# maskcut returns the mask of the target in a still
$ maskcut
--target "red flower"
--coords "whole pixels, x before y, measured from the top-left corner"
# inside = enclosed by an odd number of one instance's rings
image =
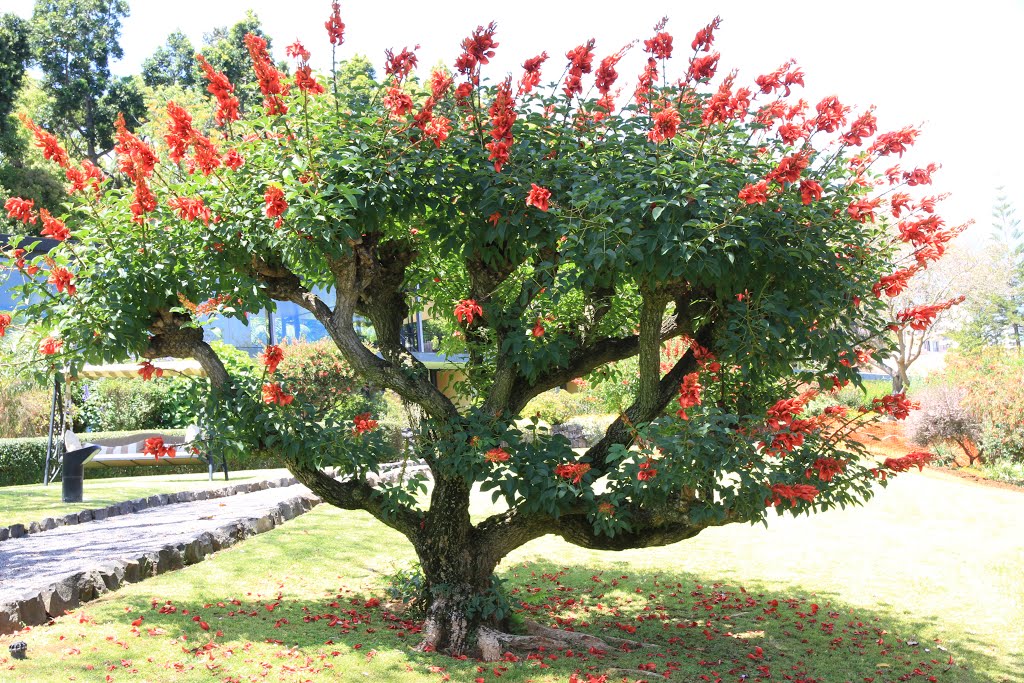
[[[36,140],[36,146],[43,150],[43,155],[45,159],[53,161],[63,168],[70,169],[70,161],[67,153],[54,135],[44,130],[23,113],[19,113],[19,118],[25,126],[31,130]]]
[[[842,135],[840,139],[844,144],[858,146],[862,144],[864,138],[873,136],[877,130],[877,122],[872,108],[856,119],[851,125],[850,130]]]
[[[266,40],[256,35],[249,33],[243,38],[253,63],[253,67],[260,89],[264,96],[265,111],[268,115],[283,114],[287,113],[287,107],[279,96],[287,92],[281,83],[281,75],[274,65],[268,53]]]
[[[780,184],[787,182],[794,183],[798,181],[803,170],[807,167],[809,162],[806,154],[799,153],[790,156],[784,157],[775,170],[771,172],[766,176],[766,180],[778,182]]]
[[[370,418],[371,414],[370,412],[365,412],[354,416],[353,420],[354,426],[354,432],[356,435],[360,435],[378,428],[378,422]]]
[[[688,79],[696,81],[713,78],[716,72],[720,55],[718,52],[702,57],[695,57],[691,59],[690,66],[688,73]]]
[[[666,32],[659,32],[652,38],[644,41],[644,51],[649,53],[658,59],[667,59],[671,58],[673,49],[673,37]]]
[[[583,477],[592,467],[586,463],[572,463],[570,464],[563,464],[556,466],[555,471],[556,476],[566,480],[573,484],[577,484],[581,483]]]
[[[46,337],[39,343],[38,352],[43,355],[54,355],[62,348],[63,344],[62,340],[51,338],[53,337]]]
[[[59,241],[64,241],[70,236],[70,232],[64,223],[60,220],[52,217],[45,208],[41,208],[39,213],[43,228],[40,234],[45,237],[49,237]]]
[[[482,317],[483,311],[474,299],[465,299],[458,302],[454,309],[454,314],[457,320],[466,324],[472,324],[474,317]]]
[[[501,218],[501,212],[494,212],[489,216],[487,220],[492,226],[496,227]]]
[[[12,319],[10,315],[6,314],[0,313],[0,337],[5,336],[7,327],[11,326]]]
[[[937,164],[931,163],[925,168],[916,168],[912,171],[903,173],[903,180],[910,186],[922,185],[927,184],[931,184],[931,174],[940,168]]]
[[[301,62],[308,62],[312,54],[304,47],[300,41],[296,40],[293,44],[287,46],[285,50],[287,56],[295,58]]]
[[[175,457],[176,453],[176,448],[166,446],[162,437],[152,437],[144,440],[144,454],[153,456],[157,459],[164,457]]]
[[[69,295],[73,297],[76,293],[76,287],[72,283],[73,277],[72,273],[65,268],[56,266],[51,268],[50,274],[47,282],[55,285],[58,292],[63,292],[66,290]]]
[[[787,62],[771,73],[759,76],[755,79],[755,83],[759,86],[762,93],[767,94],[780,89],[784,89],[783,97],[788,97],[791,92],[791,86],[795,84],[804,85],[803,74],[799,69],[790,70],[796,65],[794,61]]]
[[[341,45],[344,41],[344,34],[345,24],[341,21],[340,14],[340,6],[338,2],[332,2],[332,13],[329,18],[325,23],[325,27],[328,33],[329,39],[332,45]]]
[[[11,196],[5,203],[4,207],[7,212],[8,217],[17,220],[19,220],[26,224],[34,224],[36,219],[33,213],[34,201]]]
[[[390,111],[391,118],[396,119],[401,119],[412,111],[414,104],[410,96],[398,85],[394,84],[388,90],[383,99],[383,103]]]
[[[848,215],[852,218],[862,223],[875,221],[874,211],[880,203],[880,199],[876,198],[868,200],[859,200],[852,202],[848,207]]]
[[[143,362],[137,372],[144,381],[149,381],[155,376],[159,378],[163,376],[164,372],[162,368],[159,368],[147,360]]]
[[[300,91],[315,95],[325,93],[325,88],[311,74],[311,68],[305,65],[297,68],[294,77],[295,85]]]
[[[499,447],[488,450],[484,455],[485,460],[492,463],[505,462],[511,458],[510,454],[502,448]]]
[[[890,205],[893,217],[899,218],[905,208],[909,211],[911,198],[908,194],[901,192],[895,192],[890,198]]]
[[[449,135],[451,128],[451,120],[443,116],[433,116],[430,121],[423,129],[424,134],[433,141],[436,147],[440,148],[441,144]]]
[[[800,180],[800,191],[803,204],[808,205],[815,201],[820,200],[823,193],[823,189],[819,183],[814,180]]]
[[[219,126],[234,120],[239,120],[239,100],[233,95],[234,87],[223,72],[216,71],[201,54],[197,54],[196,59],[200,64],[209,83],[206,90],[218,100],[218,107],[215,117]]]
[[[486,65],[495,53],[494,49],[500,45],[493,39],[496,28],[496,23],[492,22],[485,28],[479,25],[471,36],[463,40],[461,44],[463,52],[456,60],[454,65],[459,72],[468,75],[473,75],[479,65]]]
[[[881,297],[883,292],[888,296],[893,297],[898,295],[907,287],[909,279],[920,270],[920,266],[916,265],[909,268],[898,270],[891,274],[881,277],[879,281],[873,285],[872,291],[876,297]]]
[[[279,365],[284,359],[284,353],[280,346],[276,345],[268,345],[259,357],[266,367],[268,374],[273,374]]]
[[[674,138],[681,120],[679,112],[672,105],[668,105],[653,115],[653,120],[654,126],[648,133],[648,139],[655,143],[659,143],[668,139]]]
[[[766,412],[766,423],[769,428],[773,430],[778,430],[792,424],[796,417],[803,409],[806,405],[818,392],[810,390],[794,398],[784,399],[779,400],[770,408]]]
[[[439,69],[434,69],[431,74],[431,89],[432,97],[437,100],[444,96],[452,84],[453,80],[451,76],[443,70]]]
[[[909,400],[906,396],[905,392],[892,394],[878,398],[872,399],[872,408],[877,412],[886,414],[898,420],[906,419],[909,415],[911,410],[919,409],[918,404]]]
[[[697,32],[691,46],[694,51],[700,51],[709,52],[714,40],[713,32],[720,27],[721,21],[721,17],[717,16],[705,27]]]
[[[225,154],[223,158],[223,164],[227,167],[233,170],[236,170],[244,165],[244,159],[238,152],[236,149],[230,149]]]
[[[815,487],[810,485],[800,484],[789,485],[783,484],[776,484],[771,487],[773,497],[766,500],[766,507],[781,505],[783,497],[789,501],[790,507],[795,507],[797,500],[805,500],[811,503],[820,491]]]
[[[531,188],[527,196],[526,203],[527,206],[533,206],[544,212],[549,211],[549,200],[551,196],[551,191],[535,184],[531,184]]]
[[[563,90],[568,98],[582,93],[582,76],[591,72],[595,41],[591,39],[587,43],[580,45],[565,54],[570,61],[568,72]]]
[[[767,201],[767,180],[762,180],[755,184],[748,184],[739,192],[738,197],[748,204],[765,204]]]
[[[869,152],[882,156],[886,156],[895,153],[901,157],[908,147],[914,143],[919,131],[911,127],[906,127],[898,131],[880,134],[869,148]]]
[[[417,65],[418,61],[414,51],[419,48],[419,44],[411,51],[405,48],[399,53],[396,56],[391,49],[385,50],[385,70],[387,74],[393,76],[396,82],[401,82],[407,77]]]
[[[646,112],[650,101],[649,96],[653,89],[653,85],[657,78],[657,62],[653,57],[648,59],[647,63],[644,70],[638,78],[637,86],[634,93],[634,99],[637,104],[639,111]]]
[[[503,82],[498,85],[496,95],[489,109],[492,126],[491,133],[492,141],[486,144],[486,148],[490,151],[489,160],[494,161],[495,172],[500,172],[503,165],[509,160],[510,148],[514,141],[512,134],[512,128],[517,116],[511,91],[511,77],[507,77]]]
[[[894,472],[906,472],[916,465],[922,471],[924,466],[934,458],[932,454],[925,452],[912,452],[900,458],[886,458],[883,462],[882,467]]]
[[[825,482],[829,482],[838,474],[842,473],[845,469],[846,461],[842,459],[830,458],[818,458],[806,472],[807,479],[811,477],[812,470],[815,470],[819,479]]]
[[[950,300],[936,304],[915,306],[904,310],[897,314],[897,319],[900,324],[908,324],[912,329],[922,331],[926,329],[932,324],[939,313],[963,302],[966,298],[961,295]]]
[[[689,418],[685,411],[689,408],[701,404],[701,398],[700,393],[702,388],[699,382],[699,372],[694,372],[686,375],[680,385],[678,401],[680,408],[677,414],[682,420],[688,420]]]
[[[657,469],[652,468],[652,462],[649,457],[644,462],[639,464],[639,471],[636,478],[640,481],[652,479],[657,476]]]
[[[846,120],[846,115],[849,111],[849,107],[843,106],[835,96],[829,96],[820,101],[816,106],[818,115],[814,121],[814,123],[818,130],[828,132],[835,132]]]
[[[276,382],[272,383],[265,383],[262,388],[262,399],[264,403],[271,404],[275,404],[281,406],[286,406],[292,403],[294,399],[293,395],[286,394],[279,383]]]
[[[540,71],[541,65],[549,58],[546,51],[540,55],[526,60],[523,65],[524,73],[519,85],[519,94],[525,94],[529,92],[540,83]]]
[[[102,172],[88,160],[81,161],[81,170],[76,168],[67,168],[65,174],[67,179],[72,185],[70,193],[82,191],[89,187],[93,188],[98,198],[100,191],[100,184],[104,178]]]
[[[536,338],[542,337],[544,335],[545,331],[542,318],[538,317],[531,331],[532,335]]]
[[[265,212],[268,218],[274,218],[279,217],[284,214],[288,207],[288,203],[285,199],[284,194],[282,189],[273,185],[271,185],[266,188],[264,197],[265,201]],[[277,222],[280,223],[280,217]]]
[[[618,74],[614,67],[621,59],[630,46],[626,46],[617,53],[605,57],[595,71],[595,86],[600,93],[607,98],[610,104],[611,98],[610,91],[615,82],[618,77]],[[605,107],[610,109],[613,107]]]
[[[202,220],[204,224],[208,225],[211,219],[211,213],[201,197],[192,198],[182,197],[175,197],[168,200],[168,206],[173,209],[177,209],[179,218],[190,221]]]
[[[133,181],[138,184],[151,176],[158,159],[157,155],[152,148],[136,136],[127,130],[123,115],[119,113],[115,123],[117,134],[117,142],[114,149],[118,156],[120,170]]]

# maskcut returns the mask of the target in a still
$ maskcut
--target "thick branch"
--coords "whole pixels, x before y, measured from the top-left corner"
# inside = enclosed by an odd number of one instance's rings
[[[157,312],[150,327],[151,336],[149,340],[148,348],[141,354],[148,359],[164,357],[193,358],[200,363],[214,387],[222,387],[228,384],[230,379],[225,367],[216,353],[203,339],[203,329],[183,326],[190,321],[187,316],[164,309]]]

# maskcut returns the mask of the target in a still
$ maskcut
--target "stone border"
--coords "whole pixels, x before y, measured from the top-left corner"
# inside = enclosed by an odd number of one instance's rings
[[[173,504],[192,502],[254,492],[270,488],[285,487],[298,483],[294,476],[258,481],[226,486],[221,488],[179,492],[170,494],[159,494],[143,498],[134,499],[102,508],[88,509],[54,518],[50,517],[27,525],[19,523],[0,528],[0,542],[50,530],[61,526],[74,525],[94,520],[99,521],[115,516],[135,513],[147,509]]]
[[[207,555],[229,547],[251,536],[268,531],[310,510],[322,501],[314,495],[307,493],[282,501],[259,518],[248,518],[224,525],[211,532],[204,532],[190,542],[165,546],[157,551],[151,551],[133,559],[111,561],[95,568],[74,574],[34,594],[13,602],[0,604],[0,636],[13,633],[25,627],[44,624],[126,583],[133,583],[202,561]],[[267,481],[252,484],[268,484],[257,489],[271,488]]]

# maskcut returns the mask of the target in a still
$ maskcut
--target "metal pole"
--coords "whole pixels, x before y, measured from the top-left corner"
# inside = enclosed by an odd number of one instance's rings
[[[53,448],[55,415],[57,407],[59,388],[60,385],[59,374],[55,372],[54,385],[52,394],[51,411],[49,420],[48,439],[46,459],[44,466],[43,481],[44,485],[48,485],[49,481],[50,463]]]
[[[275,345],[274,317],[274,313],[269,307],[267,310],[268,332],[268,345]]]

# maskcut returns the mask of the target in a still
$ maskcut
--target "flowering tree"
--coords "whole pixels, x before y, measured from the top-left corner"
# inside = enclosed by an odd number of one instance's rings
[[[296,476],[334,506],[366,510],[407,537],[418,553],[432,597],[421,647],[461,653],[480,647],[485,655],[552,641],[504,634],[491,576],[505,554],[541,535],[554,534],[582,547],[611,550],[675,543],[717,524],[763,521],[769,508],[800,514],[863,501],[888,474],[923,464],[928,454],[913,453],[871,468],[848,435],[863,420],[836,407],[817,417],[800,416],[810,397],[856,379],[859,344],[894,325],[925,325],[935,312],[915,309],[890,316],[878,283],[897,269],[897,250],[909,244],[922,268],[940,256],[951,234],[915,201],[900,199],[899,232],[876,221],[902,189],[926,182],[928,171],[887,169],[918,135],[910,127],[878,135],[871,110],[856,115],[835,96],[810,105],[792,94],[805,75],[790,62],[742,86],[737,73],[721,74],[713,44],[717,18],[680,51],[662,22],[640,48],[650,55],[634,89],[623,93],[615,67],[629,46],[597,60],[591,40],[570,51],[561,77],[543,87],[547,53],[525,60],[523,74],[488,83],[481,73],[498,46],[493,23],[466,38],[452,71],[435,70],[421,84],[411,81],[418,60],[414,51],[387,51],[386,78],[373,98],[336,99],[334,83],[311,73],[303,45],[287,48],[297,65],[291,78],[277,70],[257,35],[247,39],[264,99],[264,112],[241,121],[231,82],[198,57],[218,106],[216,131],[198,131],[183,108],[167,103],[171,123],[163,140],[145,141],[118,126],[116,182],[89,163],[75,164],[43,129],[35,133],[48,158],[64,167],[79,203],[65,218],[36,212],[29,202],[9,201],[6,211],[65,241],[36,263],[13,251],[13,269],[47,274],[25,286],[43,295],[19,309],[35,354],[49,364],[170,355],[198,359],[212,381],[206,424],[233,445],[261,442],[279,450]],[[428,497],[418,478],[373,486],[380,463],[396,460],[370,415],[333,415],[302,404],[274,374],[282,350],[265,350],[266,377],[257,385],[229,375],[201,332],[204,313],[243,317],[277,302],[293,302],[316,316],[353,370],[374,386],[390,388],[424,416],[413,446],[433,475]],[[640,369],[632,401],[597,444],[580,454],[561,438],[516,423],[530,398],[634,355]],[[448,318],[470,359],[460,404],[441,392],[400,338],[402,323],[422,300]],[[468,510],[474,486],[493,493],[509,509],[472,524]],[[878,401],[879,412],[905,418],[910,404],[901,393]],[[358,313],[374,325],[377,352],[363,344],[352,323]],[[327,27],[333,48],[342,43],[344,26],[335,6]],[[333,307],[314,292],[318,287],[334,288]],[[664,344],[684,346],[663,366]],[[346,477],[328,477],[325,466],[339,467]]]

